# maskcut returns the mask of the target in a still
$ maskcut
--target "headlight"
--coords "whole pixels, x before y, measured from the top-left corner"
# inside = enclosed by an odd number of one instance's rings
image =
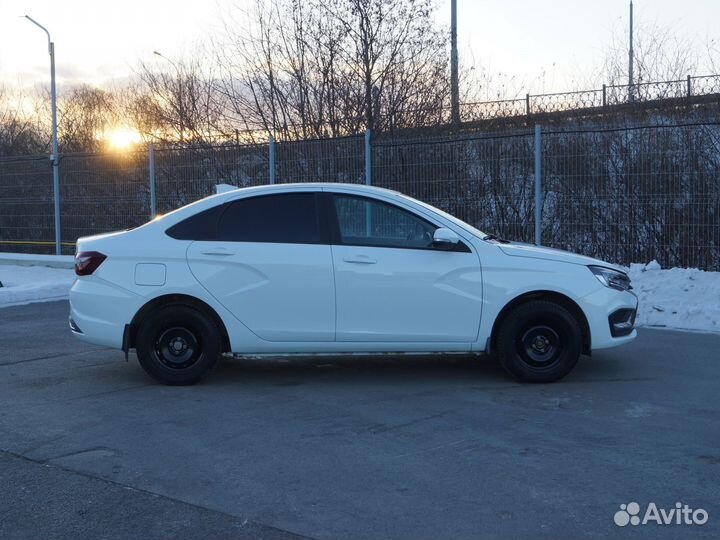
[[[626,291],[632,289],[629,277],[625,273],[604,267],[598,266],[588,266],[589,269],[602,284],[606,286],[617,290]]]

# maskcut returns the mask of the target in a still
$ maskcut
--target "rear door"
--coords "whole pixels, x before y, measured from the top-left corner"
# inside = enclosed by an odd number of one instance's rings
[[[215,240],[194,241],[186,253],[191,270],[201,284],[258,337],[271,341],[333,341],[335,328],[335,306],[332,256],[325,228],[318,210],[318,193],[310,192],[291,192],[242,198],[229,203],[219,216]]]

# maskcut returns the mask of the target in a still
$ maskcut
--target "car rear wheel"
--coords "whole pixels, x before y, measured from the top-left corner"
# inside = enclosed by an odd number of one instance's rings
[[[578,361],[582,347],[582,333],[579,323],[567,309],[553,302],[538,300],[523,304],[514,309],[504,320],[498,334],[497,349],[499,359],[503,367],[514,377],[522,381],[539,383],[556,381],[562,378],[572,370]]]
[[[149,375],[161,383],[172,385],[188,385],[196,383],[214,368],[222,351],[222,339],[221,334],[214,321],[199,310],[186,305],[166,305],[152,312],[142,322],[136,335],[136,350],[140,364]]]

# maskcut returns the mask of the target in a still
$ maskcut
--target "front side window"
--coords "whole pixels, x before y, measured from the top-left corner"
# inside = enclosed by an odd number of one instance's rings
[[[432,247],[433,234],[437,227],[425,220],[397,206],[376,200],[362,197],[335,195],[334,202],[338,225],[339,240],[342,244],[349,245],[425,249]]]
[[[217,229],[217,237],[219,241],[313,244],[321,243],[321,235],[315,193],[286,193],[282,194],[252,197],[231,202],[221,217]]]

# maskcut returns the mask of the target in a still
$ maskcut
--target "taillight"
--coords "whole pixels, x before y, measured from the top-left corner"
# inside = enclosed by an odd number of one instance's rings
[[[93,273],[107,257],[107,256],[101,253],[93,251],[87,252],[80,252],[75,255],[75,273],[79,276],[85,276],[93,274]]]

